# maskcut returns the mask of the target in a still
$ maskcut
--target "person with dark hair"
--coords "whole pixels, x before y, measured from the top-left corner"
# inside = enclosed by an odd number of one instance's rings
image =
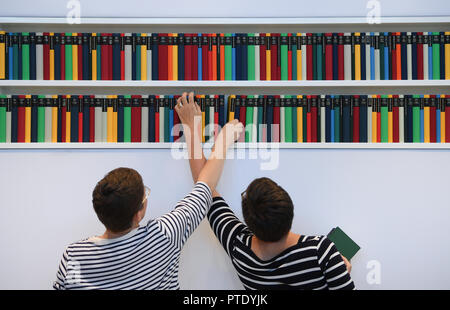
[[[227,149],[235,142],[243,130],[243,125],[236,120],[225,125],[218,135],[209,159],[199,173],[193,189],[184,199],[180,200],[172,211],[149,221],[143,226],[138,226],[146,212],[150,190],[144,183],[138,172],[129,168],[118,168],[111,171],[95,186],[92,197],[94,209],[99,219],[106,228],[104,234],[73,243],[66,247],[57,272],[57,278],[53,285],[54,289],[179,289],[178,271],[181,249],[187,240],[206,215],[212,202],[212,193],[218,182],[222,172]],[[176,110],[183,122],[183,130],[186,140],[198,140],[194,127],[195,117],[200,110],[193,100],[193,93],[189,93],[189,101],[185,92],[178,102]],[[189,153],[190,158],[196,154]]]
[[[351,266],[347,259],[340,254],[334,244],[325,236],[309,236],[297,234],[291,231],[291,227],[294,214],[294,205],[288,193],[279,185],[270,179],[265,177],[253,180],[242,194],[242,212],[245,224],[238,219],[231,209],[217,191],[213,191],[213,202],[207,216],[211,227],[214,233],[230,258],[245,289],[352,289],[356,288],[350,276]],[[202,151],[200,156],[190,159],[190,165],[193,179],[196,180],[206,161]],[[199,141],[188,141],[188,148],[195,149],[202,149]]]

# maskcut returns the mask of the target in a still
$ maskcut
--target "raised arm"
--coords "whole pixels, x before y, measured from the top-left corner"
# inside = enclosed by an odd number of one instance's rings
[[[209,159],[205,159],[201,143],[201,138],[202,134],[201,127],[201,114],[200,107],[194,101],[194,94],[191,92],[187,101],[185,92],[179,99],[175,108],[183,125],[183,129],[187,145],[192,176],[195,182],[200,181],[206,183],[211,189],[214,192],[222,172],[227,150],[239,137],[243,130],[243,125],[236,120],[231,121],[224,126],[218,135]]]

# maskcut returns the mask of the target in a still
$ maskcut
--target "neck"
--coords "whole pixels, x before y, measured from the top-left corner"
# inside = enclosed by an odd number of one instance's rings
[[[124,231],[120,232],[113,232],[107,229],[101,237],[100,235],[100,238],[105,239],[111,239],[118,238],[122,236],[127,234],[128,233],[132,230],[136,228],[138,226],[132,226],[132,227]]]
[[[268,260],[274,257],[279,254],[286,249],[298,243],[299,235],[292,232],[289,232],[286,236],[282,237],[279,241],[273,242],[269,242],[263,241],[259,239],[255,236],[253,236],[252,243],[251,247],[253,251],[260,259],[264,260]]]

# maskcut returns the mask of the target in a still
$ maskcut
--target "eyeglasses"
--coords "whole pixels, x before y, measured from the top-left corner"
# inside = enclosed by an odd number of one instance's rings
[[[144,204],[150,194],[151,191],[150,188],[144,185],[144,191],[145,189],[144,197],[142,201],[142,204]]]

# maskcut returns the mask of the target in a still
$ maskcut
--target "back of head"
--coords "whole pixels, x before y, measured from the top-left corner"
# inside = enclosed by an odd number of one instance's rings
[[[127,168],[118,168],[111,171],[101,180],[97,184],[93,192],[93,205],[99,219],[105,226],[109,230],[116,233],[124,231],[131,228],[134,215],[142,208],[142,201],[144,194],[144,187],[142,178],[138,172],[133,169]]]
[[[259,239],[266,242],[277,242],[289,232],[292,224],[293,216],[293,204],[291,198],[285,190],[269,178],[264,177],[253,180],[248,187],[242,196],[242,210],[244,219],[248,227],[255,235]]]

